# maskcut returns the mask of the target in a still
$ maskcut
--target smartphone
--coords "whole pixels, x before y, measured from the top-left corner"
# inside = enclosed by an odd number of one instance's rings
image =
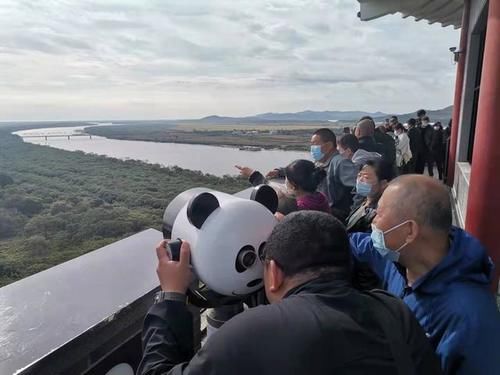
[[[180,260],[180,251],[182,243],[182,240],[178,238],[178,239],[171,241],[167,244],[167,250],[169,253],[170,259],[177,262]]]

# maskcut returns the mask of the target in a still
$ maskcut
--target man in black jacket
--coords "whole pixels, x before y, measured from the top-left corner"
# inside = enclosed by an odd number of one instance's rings
[[[434,176],[433,169],[434,171],[434,162],[432,152],[432,140],[434,131],[432,126],[430,125],[430,121],[429,117],[425,116],[422,119],[422,125],[421,129],[424,148],[424,153],[425,165],[427,165],[428,175],[432,177]]]
[[[410,140],[410,148],[412,155],[411,163],[409,172],[412,173],[423,174],[425,165],[424,147],[422,134],[421,129],[417,125],[417,121],[413,118],[408,119],[408,136]]]
[[[362,293],[353,289],[349,280],[351,257],[348,238],[344,226],[331,215],[318,212],[300,211],[287,216],[272,232],[263,253],[265,292],[271,304],[255,307],[235,316],[210,337],[197,354],[193,353],[191,317],[186,307],[184,294],[190,282],[189,247],[187,243],[183,243],[179,262],[171,261],[166,254],[163,241],[157,249],[159,264],[157,271],[163,291],[167,292],[167,299],[152,306],[145,319],[143,333],[144,354],[137,374],[201,375],[222,374],[240,375],[363,374],[405,375],[410,374],[440,374],[439,362],[418,323],[405,305],[396,298],[383,292]]]
[[[386,133],[384,126],[380,126],[375,129],[374,136],[376,142],[382,144],[384,149],[384,156],[385,161],[389,163],[390,165],[395,166],[396,162],[396,148],[395,139],[391,136]]]
[[[368,152],[375,152],[380,154],[382,158],[390,163],[391,159],[390,150],[387,150],[382,143],[378,143],[375,138],[375,123],[373,119],[369,116],[365,116],[360,119],[357,124],[355,130],[355,135],[358,139],[359,143],[359,148],[364,150]],[[394,156],[395,159],[395,153]]]

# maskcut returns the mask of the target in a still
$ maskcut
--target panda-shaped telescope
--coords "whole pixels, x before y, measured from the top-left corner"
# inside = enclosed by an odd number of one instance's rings
[[[263,271],[259,256],[270,234],[277,222],[274,215],[278,205],[278,198],[273,188],[266,185],[261,185],[232,195],[205,188],[194,188],[179,194],[166,208],[163,219],[163,230],[165,238],[179,238],[190,243],[191,251],[191,262],[196,275],[210,290],[225,296],[246,296],[261,288],[263,284],[262,275]]]

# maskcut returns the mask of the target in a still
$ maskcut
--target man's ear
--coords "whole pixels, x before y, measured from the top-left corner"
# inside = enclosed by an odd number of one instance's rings
[[[333,150],[335,147],[333,143],[333,142],[330,141],[325,143],[325,145],[327,146],[326,149],[327,149],[325,153],[327,153]]]
[[[409,222],[409,226],[410,230],[406,240],[408,243],[412,242],[418,237],[420,229],[418,223],[413,220],[410,220]]]
[[[284,273],[274,260],[270,260],[268,266],[269,284],[269,288],[268,288],[271,292],[275,293],[280,290],[284,283],[285,278],[285,274]]]

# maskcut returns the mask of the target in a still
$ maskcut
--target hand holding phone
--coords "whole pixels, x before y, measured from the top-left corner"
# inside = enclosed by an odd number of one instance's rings
[[[180,251],[182,243],[182,240],[178,238],[178,239],[168,242],[167,246],[167,250],[172,261],[179,262],[180,258]]]

